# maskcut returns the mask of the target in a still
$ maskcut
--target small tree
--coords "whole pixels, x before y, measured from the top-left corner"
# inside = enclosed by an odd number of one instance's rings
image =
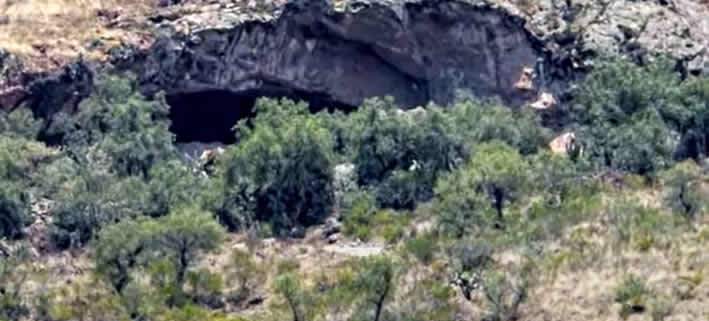
[[[54,151],[40,143],[23,138],[18,135],[10,135],[0,132],[0,238],[4,237],[13,239],[22,236],[24,227],[31,222],[30,211],[31,187],[36,183],[31,175],[41,161],[54,155]]]
[[[501,141],[494,141],[479,145],[465,168],[459,170],[439,181],[436,192],[440,199],[437,206],[440,213],[442,227],[458,236],[472,227],[484,227],[488,222],[487,213],[491,211],[495,217],[494,225],[498,227],[504,227],[504,210],[507,205],[517,199],[526,188],[528,181],[528,165],[518,152]]]
[[[277,234],[287,234],[292,228],[311,225],[319,222],[330,213],[333,204],[332,169],[332,138],[321,119],[311,116],[305,104],[297,104],[288,100],[278,101],[263,99],[257,102],[256,107],[257,115],[248,122],[242,121],[238,126],[238,132],[241,139],[239,144],[227,151],[224,168],[227,210],[238,212],[245,209],[254,211],[244,214],[270,223]],[[245,206],[239,202],[231,202],[235,199],[249,203]]]
[[[44,124],[44,121],[35,118],[32,112],[29,108],[18,108],[10,112],[4,112],[0,111],[0,134],[12,137],[23,138],[31,140],[36,139],[40,131]]]
[[[602,63],[591,72],[577,91],[571,106],[570,117],[576,124],[576,135],[584,156],[598,166],[651,175],[655,170],[662,169],[671,164],[683,131],[694,126],[689,124],[683,124],[690,110],[681,105],[680,75],[675,73],[673,65],[669,60],[663,59],[640,67],[625,57]]]
[[[224,230],[213,218],[210,213],[196,208],[182,208],[156,221],[153,234],[154,244],[155,249],[171,261],[176,269],[176,285],[180,290],[184,283],[187,270],[194,264],[200,253],[217,249],[223,237]]]
[[[473,154],[467,168],[472,176],[477,182],[479,187],[488,197],[497,216],[498,223],[504,224],[503,210],[507,203],[511,202],[517,199],[522,191],[524,191],[527,184],[527,165],[518,152],[504,143],[497,141],[480,145]]]
[[[247,298],[251,291],[256,287],[263,282],[266,276],[261,267],[253,260],[248,252],[242,251],[237,249],[232,252],[231,261],[231,265],[228,271],[228,275],[230,279],[235,279],[237,283],[236,293],[234,293],[233,299],[238,302]]]
[[[72,247],[78,247],[93,239],[104,225],[115,223],[125,218],[136,217],[142,214],[145,201],[144,183],[139,178],[131,177],[121,179],[108,172],[101,165],[95,166],[92,161],[84,164],[72,163],[70,168],[65,168],[65,170],[73,171],[74,176],[68,181],[54,197],[57,202],[52,223],[49,232],[55,246],[61,249]]]
[[[514,110],[502,104],[500,100],[482,101],[471,97],[461,96],[448,110],[455,122],[455,130],[460,133],[468,144],[489,142],[499,140],[518,150],[524,155],[532,154],[545,147],[550,135],[549,130],[540,125],[537,120],[537,116],[533,110],[528,109]]]
[[[465,142],[461,131],[457,130],[451,114],[444,109],[433,105],[426,108],[407,111],[400,110],[391,98],[368,100],[355,112],[340,120],[343,124],[336,128],[352,156],[360,184],[376,187],[377,200],[381,206],[412,209],[418,201],[425,201],[433,198],[433,188],[437,175],[456,167],[464,161],[464,157],[469,154],[469,147]]]
[[[519,307],[527,298],[529,285],[525,275],[513,276],[500,273],[490,272],[485,275],[483,279],[483,292],[487,301],[488,312],[483,320],[488,321],[513,321],[519,319]]]
[[[17,238],[23,235],[23,229],[31,220],[29,216],[29,209],[25,202],[22,199],[22,195],[10,186],[0,186],[0,238],[8,238],[12,239]]]
[[[108,282],[120,294],[128,283],[131,281],[131,271],[135,266],[139,264],[140,255],[148,250],[150,238],[149,232],[155,229],[154,225],[155,223],[146,219],[140,219],[136,220],[128,219],[107,227],[101,231],[94,255],[94,259],[96,264],[96,272]]]
[[[147,196],[144,213],[152,217],[159,217],[168,214],[172,209],[177,208],[193,201],[199,197],[203,190],[207,188],[207,179],[201,177],[190,168],[176,159],[171,160],[157,164],[151,168],[148,175],[147,192]]]
[[[478,188],[478,182],[473,176],[469,175],[467,169],[460,169],[450,174],[445,176],[438,180],[435,191],[436,195],[435,202],[435,209],[438,215],[438,224],[441,231],[445,234],[455,237],[462,237],[467,234],[478,232],[490,225],[489,216],[485,214],[489,211],[489,202],[477,192]]]
[[[358,262],[357,270],[357,274],[354,281],[354,288],[361,293],[362,304],[361,307],[363,312],[371,315],[373,321],[377,321],[381,320],[386,304],[395,294],[395,287],[394,283],[395,271],[394,264],[389,258],[382,256],[378,256],[364,259]]]
[[[307,294],[305,294],[302,286],[300,277],[293,272],[287,272],[280,275],[274,280],[274,288],[275,292],[283,297],[292,315],[293,321],[306,321],[305,316],[305,309],[304,302],[306,302]]]
[[[703,176],[700,171],[700,169],[694,161],[689,160],[677,164],[669,170],[664,171],[661,175],[664,181],[665,191],[665,202],[667,206],[687,219],[692,219],[706,208],[707,204],[706,198],[702,190]]]

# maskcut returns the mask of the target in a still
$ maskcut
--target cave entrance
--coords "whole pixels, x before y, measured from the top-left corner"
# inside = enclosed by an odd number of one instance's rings
[[[174,95],[167,96],[167,102],[170,107],[171,131],[175,134],[177,143],[201,142],[205,143],[220,142],[224,144],[235,144],[236,138],[232,129],[239,120],[250,116],[256,97],[235,94],[228,91],[204,91],[195,93]]]
[[[189,143],[193,142],[231,144],[236,142],[235,134],[232,129],[239,120],[253,116],[254,104],[259,97],[282,98],[287,98],[297,101],[304,101],[308,103],[311,111],[316,112],[324,109],[350,111],[356,107],[337,102],[324,95],[291,90],[270,89],[272,90],[255,90],[236,93],[222,90],[213,90],[182,94],[175,94],[167,96],[167,102],[170,107],[171,131],[175,134],[177,143]]]

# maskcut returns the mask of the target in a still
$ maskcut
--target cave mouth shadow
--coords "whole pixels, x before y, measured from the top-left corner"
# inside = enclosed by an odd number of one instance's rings
[[[241,92],[233,92],[225,90],[209,90],[192,93],[175,94],[165,97],[170,108],[169,117],[171,121],[170,131],[175,134],[177,143],[187,143],[191,142],[233,144],[237,142],[233,127],[241,120],[254,116],[254,106],[257,100],[262,97],[277,98],[286,98],[296,101],[302,101],[307,102],[312,113],[326,109],[331,111],[340,110],[347,112],[352,111],[355,107],[334,100],[324,95],[290,90],[286,92],[279,90],[253,90]]]

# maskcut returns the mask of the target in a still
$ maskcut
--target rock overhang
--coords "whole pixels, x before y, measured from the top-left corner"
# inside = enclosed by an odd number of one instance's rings
[[[316,94],[346,105],[356,106],[369,97],[392,95],[403,107],[413,107],[433,101],[444,104],[450,102],[460,89],[482,97],[496,96],[513,105],[519,105],[535,96],[529,91],[514,87],[524,69],[532,68],[545,59],[540,44],[527,32],[521,19],[499,8],[463,1],[396,1],[350,2],[340,6],[314,0],[287,3],[274,12],[243,15],[232,13],[233,18],[210,19],[207,13],[198,14],[198,18],[187,16],[172,22],[176,32],[158,40],[148,53],[140,71],[142,87],[149,93],[162,90],[175,94],[214,90],[224,90],[236,93],[270,88]],[[201,18],[219,23],[197,23]],[[200,24],[201,28],[189,27],[189,23]],[[224,14],[223,10],[213,11],[218,16]]]

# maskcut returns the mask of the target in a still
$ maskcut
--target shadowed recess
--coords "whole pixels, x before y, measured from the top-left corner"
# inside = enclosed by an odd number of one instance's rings
[[[297,101],[304,101],[308,104],[311,111],[316,112],[324,109],[350,111],[356,107],[334,101],[323,95],[314,94],[291,90],[286,91],[278,88],[269,90],[256,90],[236,93],[222,90],[214,90],[185,94],[168,95],[167,101],[170,106],[171,131],[175,134],[177,143],[201,142],[206,143],[219,142],[225,144],[232,144],[237,142],[233,128],[239,120],[253,116],[255,103],[259,97],[282,98],[287,98]]]

